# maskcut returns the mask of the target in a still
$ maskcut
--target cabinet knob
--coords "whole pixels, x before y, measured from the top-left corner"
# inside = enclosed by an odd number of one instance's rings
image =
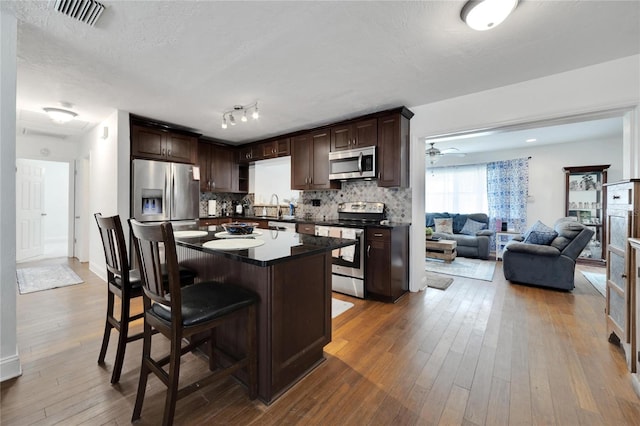
[[[374,233],[374,237],[381,237],[383,236],[382,233]]]

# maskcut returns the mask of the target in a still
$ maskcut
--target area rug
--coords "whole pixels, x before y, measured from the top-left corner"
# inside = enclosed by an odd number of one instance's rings
[[[354,306],[354,304],[352,303],[333,298],[332,299],[332,318],[335,318]]]
[[[20,294],[24,294],[83,283],[83,281],[69,266],[63,264],[59,265],[55,265],[23,268],[17,269],[17,277]]]
[[[433,288],[441,290],[446,290],[450,286],[454,279],[453,278],[445,277],[436,273],[426,272],[426,278],[427,286]]]
[[[601,294],[606,297],[606,275],[603,273],[596,273],[592,272],[580,271],[584,276],[596,289]]]
[[[442,274],[458,276],[487,281],[492,281],[496,265],[495,261],[457,257],[455,260],[450,263],[434,259],[425,259],[425,270]]]

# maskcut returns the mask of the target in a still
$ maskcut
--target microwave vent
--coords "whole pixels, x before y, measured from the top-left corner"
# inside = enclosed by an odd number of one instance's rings
[[[94,27],[96,23],[105,9],[104,5],[94,0],[50,0],[50,4],[53,3],[53,9],[70,17]]]

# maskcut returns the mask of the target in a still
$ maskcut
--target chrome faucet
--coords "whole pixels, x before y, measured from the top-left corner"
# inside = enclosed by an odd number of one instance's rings
[[[277,194],[273,193],[271,196],[270,202],[269,202],[271,205],[271,201],[272,203],[274,196],[276,200],[276,217],[279,218],[280,218],[280,209],[279,198]]]

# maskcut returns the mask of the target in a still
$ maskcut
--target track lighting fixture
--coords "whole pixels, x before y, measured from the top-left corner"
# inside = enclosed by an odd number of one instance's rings
[[[233,113],[240,114],[240,121],[244,122],[248,122],[247,112],[252,110],[252,118],[255,120],[259,118],[258,106],[257,101],[253,103],[246,105],[236,105],[231,109],[223,113],[222,123],[221,127],[226,130],[227,126],[227,120],[232,126],[236,126],[236,121]]]

